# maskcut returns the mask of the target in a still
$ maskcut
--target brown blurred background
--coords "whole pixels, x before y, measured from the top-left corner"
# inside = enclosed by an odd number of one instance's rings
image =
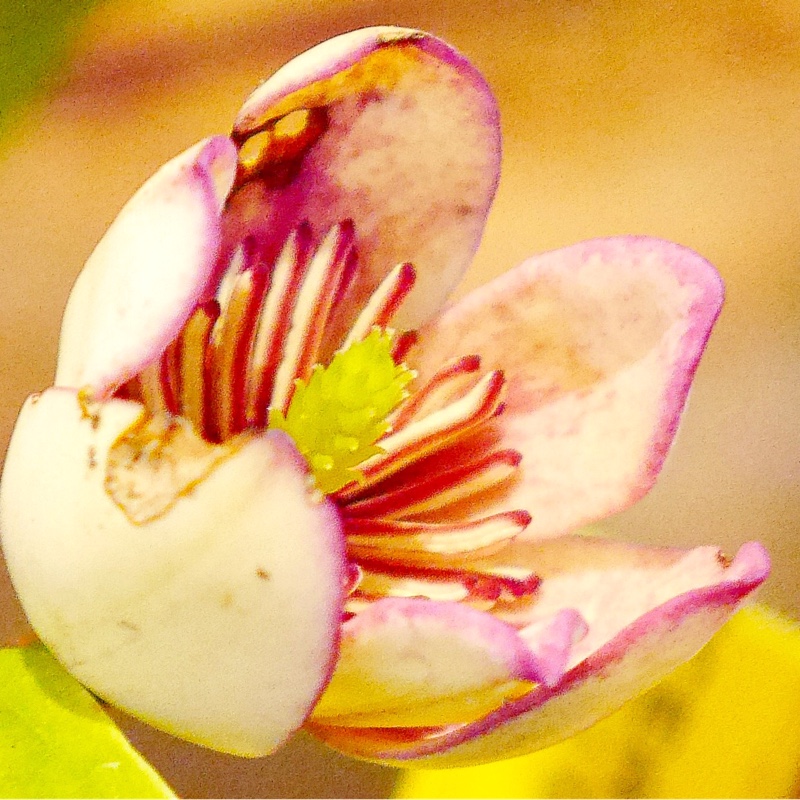
[[[227,131],[238,106],[257,82],[294,54],[331,35],[368,24],[392,23],[428,29],[456,45],[482,69],[500,99],[505,139],[504,176],[481,250],[463,288],[472,287],[532,254],[590,237],[623,233],[645,233],[679,241],[715,262],[728,284],[728,302],[698,375],[688,415],[659,485],[638,507],[604,524],[607,531],[636,540],[678,545],[720,543],[731,553],[744,540],[758,538],[769,544],[776,568],[760,598],[800,617],[800,218],[800,0],[593,2],[589,0],[507,0],[490,4],[412,0],[379,3],[359,0],[107,0],[90,17],[71,51],[67,66],[44,95],[20,111],[0,153],[0,451],[4,453],[18,408],[27,394],[51,382],[59,321],[70,285],[99,237],[133,190],[166,159],[207,134]],[[382,796],[392,790],[393,771],[350,762],[301,737],[277,756],[252,762],[217,756],[124,720],[131,737],[183,796]],[[0,635],[9,642],[25,628],[5,577],[0,584]]]

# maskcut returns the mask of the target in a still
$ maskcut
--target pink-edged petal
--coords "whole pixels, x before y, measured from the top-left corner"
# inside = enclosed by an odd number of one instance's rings
[[[652,486],[673,439],[697,364],[723,300],[722,284],[715,269],[691,250],[651,238],[622,237],[586,242],[531,259],[457,303],[421,331],[417,357],[410,360],[424,378],[435,373],[440,364],[459,355],[479,353],[484,369],[504,369],[507,382],[506,408],[495,424],[504,442],[522,454],[519,482],[503,497],[505,507],[528,509],[534,518],[524,535],[532,538],[558,535],[629,506]]]
[[[548,618],[539,613],[537,620],[520,629],[520,635],[539,656],[540,664],[540,682],[547,686],[553,686],[560,680],[569,663],[576,660],[574,654],[578,642],[585,638],[589,629],[586,620],[578,611],[572,608],[561,608]]]
[[[563,666],[582,623],[575,615],[556,615],[541,626],[539,634],[523,639],[513,627],[466,605],[417,599],[388,598],[373,603],[343,625],[340,659],[333,677],[312,716],[314,725],[370,727],[449,724],[477,719],[512,698],[527,692],[533,683],[560,677],[559,665]]]
[[[226,137],[215,137],[202,141],[167,163],[138,190],[114,221],[89,258],[70,295],[62,324],[56,385],[77,388],[89,385],[97,396],[103,396],[134,375],[161,352],[175,338],[212,279],[221,237],[221,213],[236,172],[236,149]]]
[[[233,135],[246,152],[259,135],[266,139],[258,168],[249,173],[231,203],[231,243],[246,229],[260,229],[264,237],[279,243],[298,223],[309,219],[318,235],[345,218],[354,220],[360,268],[351,291],[353,309],[364,303],[383,277],[401,262],[413,262],[419,277],[397,320],[400,327],[416,325],[439,307],[467,267],[478,244],[499,175],[500,143],[498,112],[490,89],[472,65],[443,42],[419,31],[379,26],[355,31],[331,39],[294,59],[256,90],[245,103],[235,123]],[[297,152],[283,142],[279,120],[310,108],[308,130],[296,137],[304,142]]]
[[[661,588],[649,596],[656,605],[643,610],[641,580],[629,598],[639,614],[629,621],[621,603],[609,610],[611,625],[606,624],[603,604],[608,602],[607,594],[591,602],[588,591],[577,598],[581,612],[588,615],[589,632],[576,648],[597,647],[551,686],[540,686],[518,700],[513,700],[475,723],[435,730],[421,728],[352,730],[329,727],[316,732],[331,746],[359,757],[402,764],[412,760],[424,767],[462,766],[516,756],[549,746],[588,727],[661,679],[679,664],[692,656],[734,612],[743,598],[760,585],[769,573],[769,559],[761,544],[745,544],[731,563],[719,557],[718,552],[705,547],[688,554],[677,550],[639,548],[597,540],[595,553],[610,571],[614,565],[631,575],[638,571]],[[596,540],[568,540],[566,553],[559,555],[560,540],[544,543],[528,552],[543,567],[543,587],[557,575],[571,571],[567,565],[579,551],[569,552],[572,547]],[[558,592],[559,599],[543,603],[542,609],[573,603],[564,584]],[[621,580],[615,580],[612,587],[622,593]],[[592,627],[599,627],[603,633],[593,638]]]
[[[216,749],[248,756],[269,753],[304,721],[330,677],[336,657],[346,575],[343,537],[336,508],[308,492],[305,465],[282,433],[266,433],[216,448],[187,440],[185,452],[154,448],[139,460],[117,464],[113,478],[126,502],[123,511],[107,491],[115,440],[141,417],[140,405],[115,399],[86,410],[73,390],[52,389],[28,400],[22,411],[9,448],[0,491],[0,530],[12,580],[35,631],[69,670],[95,693],[161,729]],[[148,459],[154,471],[154,503],[176,481],[174,502],[142,521],[135,487],[147,487],[146,480],[136,481],[136,470]],[[192,463],[208,451],[211,461],[192,477]]]

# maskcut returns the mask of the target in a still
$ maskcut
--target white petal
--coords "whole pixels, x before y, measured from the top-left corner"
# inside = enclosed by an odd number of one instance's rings
[[[533,683],[540,681],[550,665],[542,663],[526,640],[513,628],[485,613],[461,604],[410,598],[388,598],[373,603],[343,626],[341,657],[333,678],[314,713],[314,723],[362,727],[437,725],[465,722],[479,718],[509,699],[529,691]],[[572,638],[565,646],[568,652]]]
[[[267,754],[301,725],[328,680],[337,653],[344,580],[343,540],[338,515],[332,504],[309,495],[304,465],[284,434],[268,433],[252,438],[222,458],[195,486],[185,486],[174,504],[148,522],[135,524],[111,498],[104,485],[109,447],[141,414],[138,404],[113,400],[85,414],[72,390],[55,389],[29,399],[22,412],[11,443],[0,490],[0,526],[11,576],[34,629],[67,668],[94,692],[156,726],[190,740],[243,756]]]
[[[88,260],[71,293],[62,324],[56,385],[80,388],[89,385],[100,396],[136,374],[149,361],[158,356],[179,331],[212,278],[219,248],[221,212],[236,171],[236,150],[226,137],[215,137],[199,143],[167,163],[141,187],[121,211]]]

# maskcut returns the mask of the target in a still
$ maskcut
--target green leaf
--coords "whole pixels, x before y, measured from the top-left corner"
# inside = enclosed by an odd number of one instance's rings
[[[175,797],[172,792],[155,771],[136,751],[86,690],[65,671],[42,645],[0,650],[0,797]]]
[[[67,53],[69,43],[84,18],[98,0],[0,0],[0,133],[5,131],[17,107],[31,96],[62,63]]]

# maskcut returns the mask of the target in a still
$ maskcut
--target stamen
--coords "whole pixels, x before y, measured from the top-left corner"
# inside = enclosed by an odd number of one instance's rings
[[[253,307],[260,294],[257,290],[257,280],[250,268],[238,274],[232,282],[227,300],[213,328],[209,343],[207,359],[211,389],[208,395],[213,399],[208,408],[208,420],[210,432],[213,440],[222,442],[245,427],[243,402],[245,377],[244,365],[250,348],[253,331]]]
[[[246,382],[247,408],[247,420],[249,425],[256,428],[266,427],[268,408],[271,401],[276,374],[292,319],[291,315],[308,266],[311,249],[311,230],[309,224],[302,224],[289,236],[275,264],[270,285],[263,300],[259,314]]]
[[[477,586],[477,580],[470,581],[466,578],[462,580],[447,573],[426,575],[422,570],[417,574],[406,572],[391,573],[365,570],[357,593],[348,599],[347,610],[353,610],[357,603],[371,602],[386,597],[420,598],[448,602],[468,602],[472,605],[487,610],[492,607],[497,597],[485,596],[472,592],[472,586]]]
[[[419,337],[416,331],[411,330],[400,333],[396,338],[392,352],[392,357],[396,364],[403,363],[412,347],[416,345]]]
[[[353,244],[353,227],[351,222],[345,222],[333,227],[314,255],[297,299],[285,348],[275,379],[271,407],[285,413],[290,403],[295,379],[308,380],[315,363],[328,319],[336,298],[349,271],[347,267]]]
[[[481,574],[498,581],[502,588],[502,592],[499,600],[508,602],[529,597],[535,593],[541,583],[541,578],[532,571],[523,567],[506,567],[493,565],[485,568],[478,567]]]
[[[343,509],[344,518],[389,518],[404,517],[441,509],[494,487],[507,480],[515,474],[522,456],[515,450],[504,450],[491,453],[475,462],[432,475],[426,471],[413,482],[393,491],[381,492],[361,500],[349,503]]]
[[[438,371],[399,409],[396,417],[393,421],[393,427],[397,429],[403,427],[416,417],[421,416],[443,406],[464,392],[470,380],[474,383],[474,375],[480,368],[480,356],[470,355],[452,360]]]
[[[515,599],[535,593],[541,580],[531,573],[525,583],[485,572],[463,569],[447,570],[396,568],[366,564],[362,568],[362,579],[357,590],[357,596],[370,596],[374,599],[384,596],[420,596],[432,599],[466,600],[488,608],[509,596]]]
[[[219,281],[215,295],[215,297],[220,307],[222,314],[230,301],[238,275],[244,270],[245,246],[243,244],[236,248],[230,257],[227,267]]]
[[[166,413],[168,409],[162,385],[162,374],[161,359],[145,367],[139,375],[138,380],[139,390],[144,404],[151,414]]]
[[[181,390],[180,381],[180,365],[178,347],[179,339],[175,339],[166,349],[161,360],[161,383],[168,412],[174,415],[179,415]]]
[[[377,288],[351,328],[347,337],[340,349],[346,349],[356,342],[365,338],[374,327],[386,328],[402,302],[414,286],[416,275],[415,270],[411,264],[405,263],[397,266],[391,271]]]
[[[542,581],[536,574],[523,568],[509,568],[508,575],[502,568],[486,567],[480,564],[468,563],[455,569],[422,567],[394,566],[378,562],[361,561],[360,569],[361,579],[351,596],[352,603],[348,602],[348,610],[353,611],[356,604],[374,601],[383,597],[419,597],[469,603],[487,610],[499,604],[508,604],[531,598],[537,591]],[[527,625],[530,620],[526,618],[518,621],[520,625]]]
[[[356,487],[346,488],[336,498],[346,503],[364,494],[365,490],[411,464],[438,450],[442,449],[493,416],[501,403],[504,386],[503,372],[495,371],[488,374],[471,390],[464,397],[386,437],[379,442],[384,454],[375,456],[361,466],[365,480]]]
[[[348,552],[358,560],[377,560],[384,563],[412,566],[458,566],[466,560],[488,556],[501,550],[521,533],[530,522],[530,514],[522,510],[499,513],[479,520],[457,524],[439,524],[384,520],[351,520],[348,524]]]
[[[212,330],[220,312],[217,300],[211,300],[198,308],[186,324],[177,341],[177,348],[180,367],[180,394],[179,413],[193,425],[200,435],[209,438],[206,416],[207,400],[207,382],[205,372],[205,359]]]

